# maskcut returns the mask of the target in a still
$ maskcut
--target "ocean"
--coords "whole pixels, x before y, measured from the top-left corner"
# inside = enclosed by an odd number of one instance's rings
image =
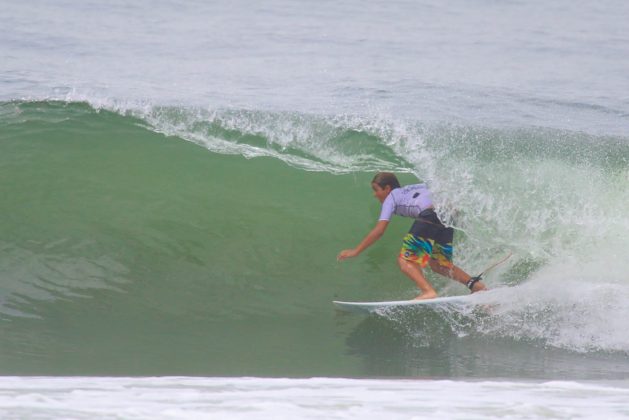
[[[629,4],[622,1],[320,1],[82,1],[0,0],[0,367],[0,417],[20,419],[79,418],[629,418],[629,64]],[[473,275],[510,252],[513,256],[483,279],[490,288],[482,307],[448,305],[363,316],[336,312],[331,300],[400,300],[418,295],[414,285],[400,273],[395,260],[410,220],[393,219],[384,237],[357,258],[337,263],[338,251],[357,245],[378,219],[380,205],[372,196],[370,181],[377,171],[394,171],[403,183],[428,182],[441,218],[455,229],[455,263]],[[465,286],[426,272],[440,296],[467,294]]]

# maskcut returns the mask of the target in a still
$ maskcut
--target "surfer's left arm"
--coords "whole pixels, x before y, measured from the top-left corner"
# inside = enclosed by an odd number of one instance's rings
[[[360,243],[359,245],[352,249],[347,249],[342,251],[338,254],[337,259],[339,261],[358,256],[359,254],[378,240],[384,233],[388,225],[389,221],[387,220],[380,220],[376,225],[365,237]]]

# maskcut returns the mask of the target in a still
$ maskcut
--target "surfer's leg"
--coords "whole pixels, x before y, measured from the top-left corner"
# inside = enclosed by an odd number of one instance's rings
[[[426,279],[421,269],[428,264],[432,248],[433,242],[409,233],[404,237],[401,251],[398,257],[398,263],[402,272],[414,282],[422,292],[416,299],[428,299],[436,297],[437,293],[432,286]]]
[[[465,285],[473,278],[471,276],[461,269],[453,264],[449,265],[450,266],[444,265],[442,261],[434,258],[431,258],[429,262],[430,268],[435,272],[439,274],[455,280]],[[487,290],[486,286],[480,281],[476,281],[473,286],[472,293],[479,291]]]
[[[482,282],[477,279],[469,283],[473,278],[463,270],[453,264],[453,228],[445,228],[440,232],[438,239],[434,241],[431,257],[429,264],[432,270],[439,274],[455,280],[469,287],[468,284],[471,284],[471,293],[479,291],[486,290],[486,286]]]
[[[421,267],[415,262],[403,258],[403,256],[398,256],[398,263],[402,272],[414,282],[422,292],[422,293],[414,299],[429,299],[437,297],[437,293],[429,282],[428,282],[423,274]]]

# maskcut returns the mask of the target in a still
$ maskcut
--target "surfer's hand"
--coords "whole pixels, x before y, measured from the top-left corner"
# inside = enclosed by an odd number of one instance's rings
[[[356,257],[359,253],[354,249],[348,249],[340,252],[337,257],[337,261],[341,261],[349,258]]]

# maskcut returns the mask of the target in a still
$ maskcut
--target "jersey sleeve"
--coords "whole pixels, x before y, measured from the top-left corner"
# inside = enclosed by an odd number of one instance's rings
[[[384,201],[382,205],[379,221],[386,220],[386,221],[390,221],[395,209],[395,202],[394,202],[392,194],[389,194],[385,200]]]

